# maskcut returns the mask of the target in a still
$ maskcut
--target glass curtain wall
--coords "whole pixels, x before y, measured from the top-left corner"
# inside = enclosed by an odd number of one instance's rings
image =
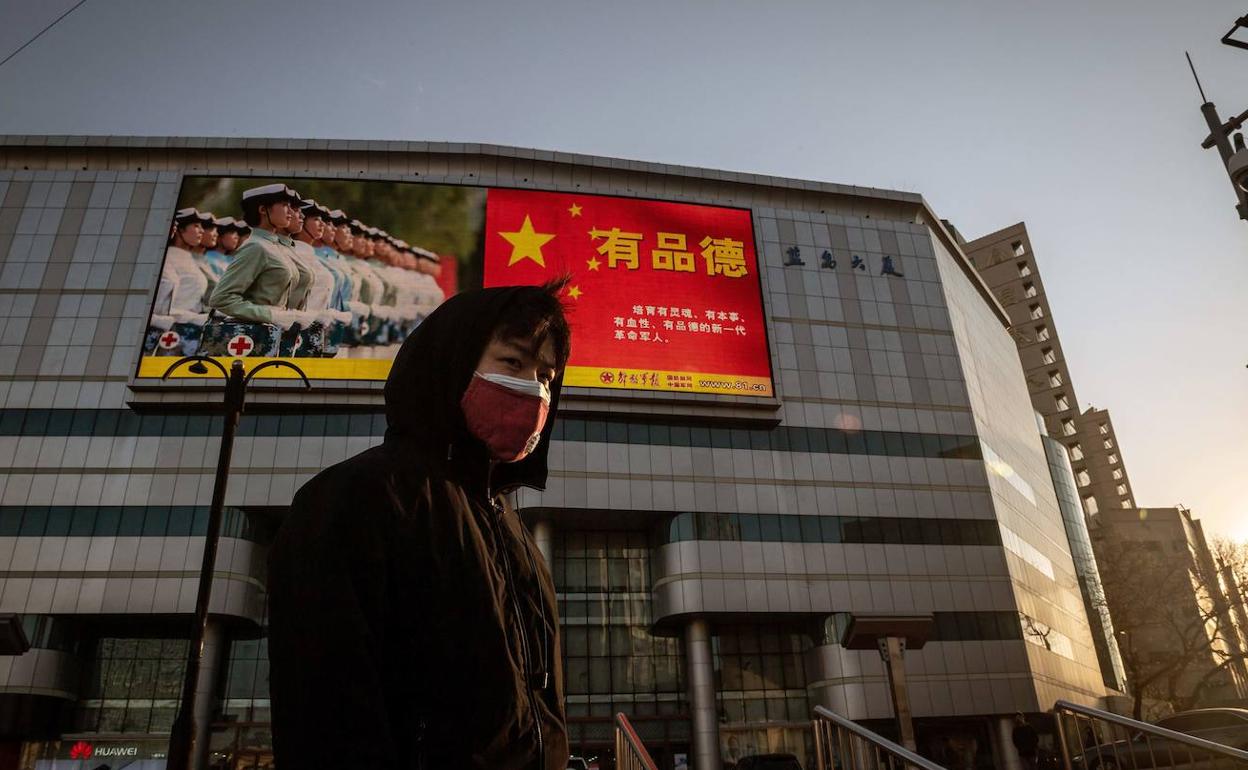
[[[629,531],[558,532],[554,541],[554,578],[558,592],[566,698],[570,736],[574,753],[603,747],[611,742],[611,719],[617,711],[628,715],[647,745],[674,745],[687,742],[688,726],[686,687],[680,638],[652,634],[650,548],[646,533]]]
[[[721,751],[726,767],[754,754],[786,753],[795,755],[804,767],[810,767],[814,757],[809,728],[812,708],[807,695],[804,657],[813,644],[809,635],[778,625],[716,626],[712,640],[712,648],[720,726]]]
[[[178,710],[188,642],[184,639],[145,639],[108,637],[96,640],[83,697],[79,702],[75,722],[76,732],[85,733],[151,735],[169,733]]]

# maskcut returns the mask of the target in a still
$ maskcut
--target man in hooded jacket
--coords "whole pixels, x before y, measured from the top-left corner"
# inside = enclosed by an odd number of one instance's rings
[[[269,654],[275,760],[283,770],[340,767],[411,769],[564,770],[568,755],[554,584],[535,543],[502,495],[521,486],[544,489],[550,436],[570,340],[555,286],[486,289],[458,294],[432,313],[401,347],[385,387],[388,428],[382,444],[323,471],[300,489],[270,551]]]

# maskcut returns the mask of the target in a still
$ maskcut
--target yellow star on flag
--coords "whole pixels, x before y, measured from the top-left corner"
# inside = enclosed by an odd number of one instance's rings
[[[592,256],[587,262],[588,269],[592,271],[597,271],[602,263]]]
[[[574,203],[568,210],[572,217],[578,217],[581,215],[582,207]]]
[[[542,267],[546,267],[541,247],[553,239],[556,235],[536,232],[528,215],[527,214],[519,231],[512,232],[498,232],[502,237],[512,244],[513,248],[508,264],[509,267],[524,259],[530,259]]]
[[[568,291],[568,295],[574,299],[579,299],[582,293],[578,286],[572,285]]]

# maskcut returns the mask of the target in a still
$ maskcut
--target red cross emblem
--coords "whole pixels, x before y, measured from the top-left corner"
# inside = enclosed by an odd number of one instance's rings
[[[162,349],[171,349],[177,346],[180,341],[180,335],[173,331],[166,331],[159,339],[159,344]]]
[[[254,347],[254,342],[248,335],[240,334],[232,338],[227,345],[227,350],[235,356],[240,357],[246,356]]]

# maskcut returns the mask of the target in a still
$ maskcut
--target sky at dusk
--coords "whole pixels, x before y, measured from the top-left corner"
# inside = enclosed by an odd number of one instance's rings
[[[1207,131],[1183,51],[1190,50],[1206,90],[1225,118],[1248,109],[1248,53],[1218,43],[1245,8],[1242,2],[951,0],[947,2],[533,2],[268,2],[224,0],[197,6],[153,0],[89,0],[0,69],[0,133],[307,137],[485,142],[725,169],[919,192],[969,239],[1025,220],[1081,404],[1110,409],[1138,505],[1188,505],[1210,532],[1248,540],[1248,341],[1245,331],[1248,235],[1216,153],[1199,148]],[[77,0],[0,1],[0,59],[8,55]]]

